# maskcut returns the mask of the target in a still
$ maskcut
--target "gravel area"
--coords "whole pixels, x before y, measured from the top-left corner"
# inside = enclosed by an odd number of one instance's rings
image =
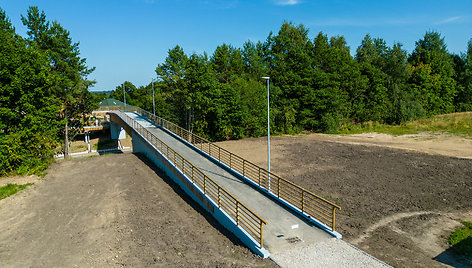
[[[311,245],[301,248],[296,248],[292,250],[271,255],[271,259],[284,268],[299,267],[392,267],[371,256],[342,240],[333,238],[329,240]]]

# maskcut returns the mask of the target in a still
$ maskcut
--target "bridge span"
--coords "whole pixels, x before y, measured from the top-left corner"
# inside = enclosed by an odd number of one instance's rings
[[[152,115],[138,108],[128,107],[127,111],[108,111],[112,124],[111,129],[117,131],[118,124],[131,135],[133,140],[133,151],[143,153],[167,173],[195,200],[213,215],[221,223],[252,250],[263,257],[270,257],[283,266],[307,266],[313,262],[338,266],[343,264],[375,267],[385,265],[371,256],[342,241],[339,233],[335,231],[335,213],[340,207],[233,154],[163,119]],[[336,256],[335,251],[341,249],[343,254]],[[328,256],[327,262],[322,260]]]

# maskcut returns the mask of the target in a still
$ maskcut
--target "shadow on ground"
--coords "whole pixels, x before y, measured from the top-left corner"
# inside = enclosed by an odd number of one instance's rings
[[[472,237],[468,237],[468,238],[461,241],[461,242],[446,250],[433,259],[444,264],[454,267],[462,268],[463,267],[472,267],[472,258],[468,258],[458,255],[454,250],[454,248],[460,247],[468,243],[470,244],[472,241]]]

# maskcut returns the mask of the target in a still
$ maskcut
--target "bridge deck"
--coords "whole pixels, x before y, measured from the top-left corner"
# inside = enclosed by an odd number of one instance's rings
[[[135,120],[180,154],[191,162],[219,184],[230,192],[237,198],[266,220],[268,223],[264,228],[264,245],[272,254],[294,248],[299,246],[306,247],[307,245],[325,241],[332,238],[332,236],[319,228],[303,219],[260,192],[256,190],[245,182],[230,173],[223,168],[206,158],[182,142],[156,126],[138,114],[137,113],[125,113]]]

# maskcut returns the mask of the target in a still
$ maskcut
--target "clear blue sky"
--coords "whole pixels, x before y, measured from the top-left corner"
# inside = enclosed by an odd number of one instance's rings
[[[25,14],[29,5],[36,5],[45,12],[49,20],[56,20],[69,30],[74,41],[80,41],[81,56],[87,58],[88,66],[95,66],[96,70],[89,78],[96,80],[97,84],[90,90],[112,90],[123,81],[127,80],[138,86],[146,84],[154,77],[156,66],[164,61],[168,50],[178,44],[183,47],[187,54],[206,52],[211,55],[217,46],[224,43],[239,47],[247,40],[257,41],[266,39],[270,31],[277,32],[284,20],[306,25],[312,39],[320,30],[329,35],[343,35],[354,53],[366,33],[385,39],[389,47],[395,42],[401,42],[410,53],[416,42],[429,30],[439,31],[445,39],[450,52],[455,53],[465,52],[467,41],[472,38],[472,1],[415,0],[377,1],[322,0],[315,1],[305,0],[150,0],[29,0],[0,0],[0,7],[5,10],[20,35],[25,36],[26,29],[21,23],[20,14]]]

